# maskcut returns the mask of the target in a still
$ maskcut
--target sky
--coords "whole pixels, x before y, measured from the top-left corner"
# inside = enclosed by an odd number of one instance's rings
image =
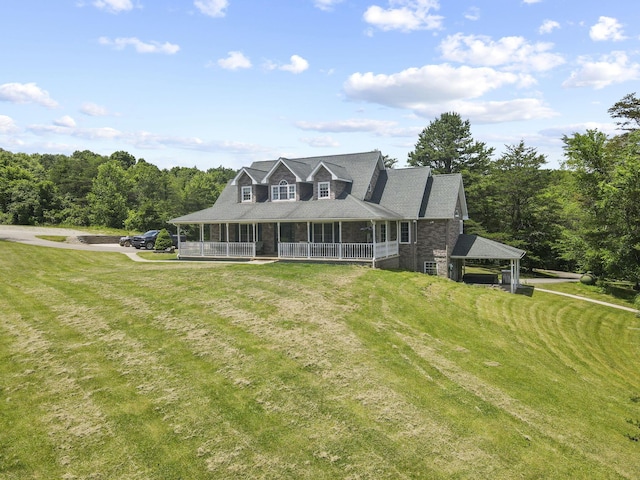
[[[521,140],[547,158],[547,168],[559,168],[563,159],[562,137],[591,128],[616,135],[616,125],[606,111],[625,95],[640,90],[640,10],[629,1],[551,0],[2,0],[0,15],[0,148],[13,152],[70,154],[79,149],[108,155],[121,149],[160,167],[239,168],[255,161],[380,150],[404,167],[421,131],[444,112],[456,112],[470,122],[472,137],[495,148],[494,159]]]

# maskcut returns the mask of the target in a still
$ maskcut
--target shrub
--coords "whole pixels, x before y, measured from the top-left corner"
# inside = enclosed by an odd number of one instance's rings
[[[588,273],[582,275],[580,279],[580,283],[587,285],[595,285],[597,280],[595,276],[590,272],[586,272]]]
[[[171,236],[166,229],[162,229],[158,234],[155,243],[155,250],[163,251],[164,250],[170,248],[173,244]]]

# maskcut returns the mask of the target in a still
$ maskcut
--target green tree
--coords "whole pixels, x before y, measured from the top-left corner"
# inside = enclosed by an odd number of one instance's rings
[[[552,190],[548,188],[551,183],[551,173],[541,168],[547,163],[544,155],[538,154],[535,148],[527,147],[522,140],[519,144],[507,146],[505,152],[494,163],[490,178],[492,193],[493,220],[490,224],[490,236],[527,251],[527,255],[523,262],[527,267],[542,267],[553,263],[552,245],[554,245],[560,233],[556,219],[560,207],[553,194]]]
[[[408,164],[412,166],[429,166],[437,173],[442,173],[446,174],[453,173],[486,172],[489,166],[490,158],[493,152],[493,148],[488,148],[485,143],[474,140],[471,135],[469,120],[463,121],[458,113],[449,112],[442,114],[420,133],[414,151],[409,153]]]
[[[128,169],[136,164],[136,158],[132,155],[127,152],[123,151],[118,151],[111,154],[109,158],[111,160],[117,160],[126,171]]]
[[[608,112],[612,118],[623,119],[617,122],[618,126],[623,130],[627,130],[632,131],[640,128],[640,99],[637,98],[635,92],[634,93],[628,94],[610,108],[609,108]]]
[[[87,196],[91,211],[90,216],[92,224],[106,226],[114,228],[122,228],[128,215],[127,196],[132,186],[130,181],[125,171],[117,160],[112,160],[98,167],[98,173],[93,182],[93,186],[91,191]]]
[[[163,251],[173,246],[173,242],[170,234],[167,229],[163,228],[158,234],[153,248],[157,251]]]

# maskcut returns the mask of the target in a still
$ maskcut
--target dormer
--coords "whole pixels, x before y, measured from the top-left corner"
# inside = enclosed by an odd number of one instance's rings
[[[308,181],[313,183],[313,199],[317,200],[341,198],[353,182],[345,168],[334,164],[320,162],[312,171],[307,178]]]
[[[262,202],[266,200],[268,195],[266,186],[262,185],[261,178],[265,173],[250,168],[244,167],[238,173],[231,183],[231,184],[237,187],[237,201],[240,203],[249,203]]]
[[[265,176],[263,182],[268,185],[269,191],[269,197],[271,201],[289,201],[302,200],[311,196],[311,188],[306,179],[309,168],[306,164],[284,158],[280,158],[273,166]]]

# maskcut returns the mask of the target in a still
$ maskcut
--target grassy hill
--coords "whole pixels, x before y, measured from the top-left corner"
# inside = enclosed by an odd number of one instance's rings
[[[49,478],[189,479],[206,478],[378,479],[383,478],[640,478],[640,320],[630,313],[540,292],[528,297],[463,285],[428,276],[347,266],[275,264],[261,266],[182,263],[134,263],[121,254],[70,251],[0,242],[0,440],[0,477],[4,479]]]

